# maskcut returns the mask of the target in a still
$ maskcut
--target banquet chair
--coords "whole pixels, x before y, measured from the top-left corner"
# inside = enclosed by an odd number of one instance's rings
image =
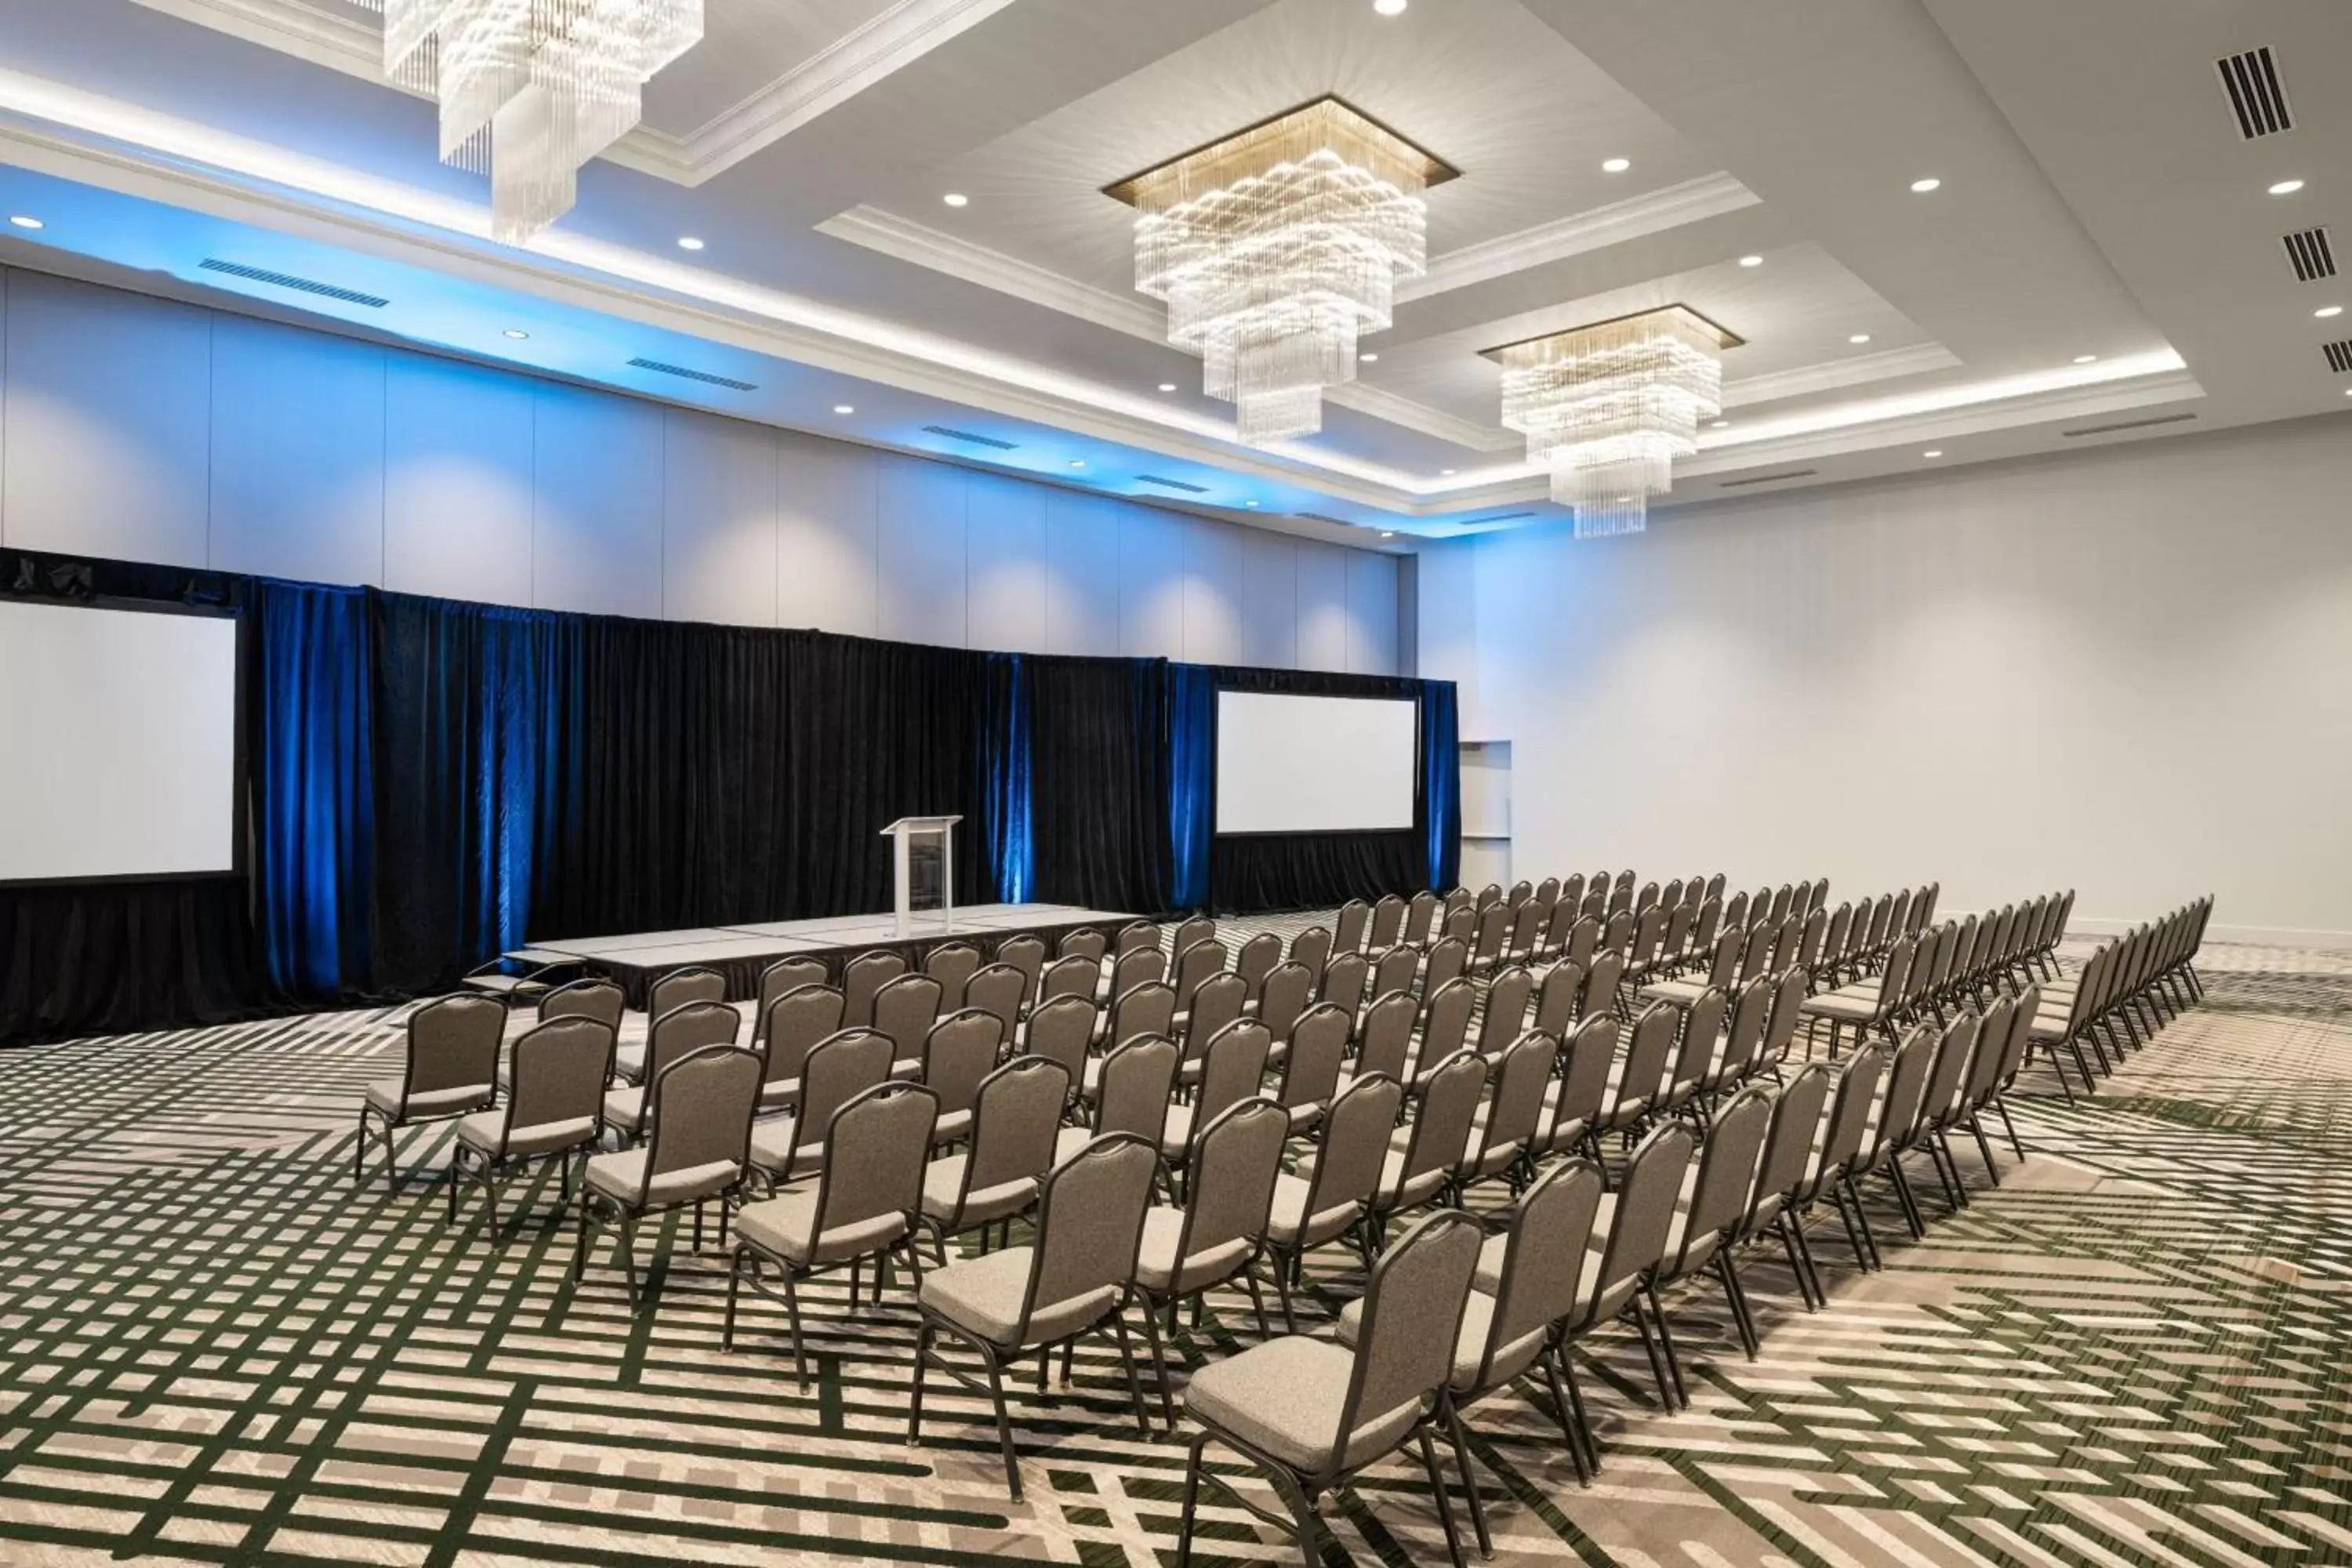
[[[572,1196],[572,1155],[594,1151],[602,1131],[602,1103],[614,1048],[613,1030],[597,1020],[575,1016],[539,1026],[514,1042],[509,1089],[502,1105],[467,1115],[457,1122],[447,1182],[448,1221],[457,1222],[461,1188],[469,1182],[482,1189],[492,1230],[499,1227],[498,1194],[503,1177],[533,1163],[554,1158],[560,1164],[562,1197],[567,1207]]]
[[[883,984],[908,973],[906,959],[895,952],[869,952],[850,959],[844,968],[845,1027],[864,1027],[873,1023],[875,1000]]]
[[[693,1247],[701,1246],[703,1205],[711,1198],[720,1199],[720,1233],[724,1239],[728,1204],[740,1189],[748,1173],[752,1124],[760,1093],[761,1064],[756,1053],[739,1046],[711,1046],[659,1068],[648,1089],[646,1141],[625,1151],[592,1155],[585,1163],[577,1201],[578,1230],[572,1278],[581,1280],[598,1229],[614,1226],[632,1311],[641,1305],[634,1248],[636,1226],[649,1215],[689,1206],[694,1210]]]
[[[969,1144],[961,1152],[930,1159],[924,1170],[919,1202],[921,1220],[931,1234],[938,1262],[947,1263],[946,1240],[971,1229],[985,1227],[1002,1222],[1008,1241],[1012,1218],[1028,1209],[1036,1199],[1041,1181],[1055,1165],[1057,1135],[1069,1081],[1063,1068],[1041,1057],[1020,1056],[992,1072],[975,1093]]]
[[[1172,1433],[1176,1421],[1158,1317],[1164,1311],[1169,1335],[1178,1332],[1178,1307],[1189,1297],[1198,1325],[1206,1291],[1238,1279],[1247,1289],[1262,1337],[1272,1333],[1255,1269],[1265,1244],[1275,1184],[1279,1174],[1288,1121],[1280,1109],[1263,1098],[1249,1098],[1232,1105],[1205,1126],[1195,1143],[1182,1205],[1154,1205],[1147,1212],[1135,1271],[1135,1291],[1140,1299],[1164,1419]]]
[[[736,1009],[721,1001],[699,1000],[676,1005],[653,1019],[639,1063],[641,1082],[608,1091],[604,1098],[603,1120],[607,1127],[621,1134],[624,1143],[634,1140],[643,1127],[650,1081],[672,1063],[692,1052],[709,1047],[736,1045],[743,1020]]]
[[[803,1067],[808,1053],[816,1043],[840,1030],[844,1005],[841,991],[826,984],[803,984],[776,996],[767,1007],[755,1034],[754,1047],[762,1056],[764,1067],[761,1108],[763,1112],[787,1109],[797,1100]]]
[[[403,1128],[469,1116],[494,1105],[499,1075],[499,1052],[509,1012],[503,1002],[478,994],[458,994],[426,1003],[411,1013],[405,1026],[402,1076],[369,1082],[363,1092],[353,1151],[353,1180],[362,1180],[372,1135],[382,1145],[386,1186],[397,1188],[394,1132]],[[544,1007],[571,987],[551,991],[542,1004],[541,1017],[549,1017]],[[616,1026],[617,1017],[605,1024],[608,1030]]]
[[[803,1061],[800,1092],[790,1112],[757,1121],[752,1128],[748,1156],[756,1181],[772,1189],[821,1172],[828,1152],[823,1137],[834,1113],[856,1095],[891,1079],[893,1046],[888,1037],[870,1028],[845,1028],[813,1045]]]

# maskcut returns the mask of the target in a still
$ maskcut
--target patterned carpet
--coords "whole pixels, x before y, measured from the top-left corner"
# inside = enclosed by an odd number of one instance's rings
[[[805,1394],[791,1378],[780,1312],[750,1307],[745,1349],[719,1353],[723,1259],[678,1247],[656,1271],[659,1310],[632,1319],[614,1268],[571,1285],[551,1174],[502,1242],[443,1219],[439,1133],[404,1145],[414,1173],[397,1194],[349,1179],[350,1125],[362,1084],[395,1059],[398,1014],[351,1014],[53,1047],[0,1055],[0,1563],[762,1564],[854,1558],[954,1563],[1003,1556],[1097,1564],[1172,1563],[1183,1449],[1135,1436],[1114,1356],[1081,1352],[1074,1386],[1015,1393],[1029,1501],[1007,1502],[985,1404],[932,1379],[922,1448],[903,1443],[912,1334],[902,1300],[849,1316],[841,1282],[805,1292],[821,1376]],[[2352,1563],[2352,979],[2338,955],[2209,949],[2210,1005],[2176,1022],[2091,1101],[2066,1106],[2045,1079],[2017,1120],[2033,1156],[1990,1189],[1974,1155],[1975,1205],[1948,1217],[1928,1180],[1929,1240],[1908,1246],[1883,1191],[1871,1192],[1887,1269],[1859,1276],[1832,1220],[1816,1229],[1832,1303],[1807,1315],[1785,1271],[1759,1249],[1746,1266],[1764,1335],[1762,1359],[1746,1363],[1707,1281],[1670,1297],[1696,1407],[1671,1416],[1657,1409],[1637,1340],[1604,1335],[1580,1360],[1606,1461],[1595,1486],[1579,1489],[1552,1421],[1525,1395],[1495,1396],[1472,1413],[1498,1562],[1649,1564],[2308,1564]],[[1417,1466],[1385,1465],[1326,1513],[1354,1563],[1442,1563],[1444,1552]],[[1297,1559],[1212,1490],[1202,1505],[1203,1562]],[[1189,1355],[1228,1353],[1255,1338],[1244,1298],[1230,1298],[1180,1346]],[[1316,1284],[1326,1317],[1356,1283],[1335,1251]]]

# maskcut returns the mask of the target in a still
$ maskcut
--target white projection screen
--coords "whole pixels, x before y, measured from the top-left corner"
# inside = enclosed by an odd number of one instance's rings
[[[1407,700],[1303,696],[1221,689],[1218,693],[1216,830],[1221,835],[1409,830],[1414,826],[1417,788],[1417,702]]]
[[[228,873],[237,869],[237,623],[226,616],[110,608],[0,599],[0,708],[8,730],[0,748],[0,883]]]

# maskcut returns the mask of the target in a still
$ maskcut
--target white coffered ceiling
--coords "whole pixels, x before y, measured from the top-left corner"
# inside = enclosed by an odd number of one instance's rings
[[[0,0],[0,204],[52,219],[39,234],[0,229],[0,260],[145,279],[170,292],[215,286],[210,256],[360,289],[391,302],[362,309],[255,286],[247,301],[368,332],[804,428],[1033,472],[1367,544],[1370,528],[1432,537],[1559,516],[1499,419],[1493,345],[1667,303],[1689,304],[1747,340],[1726,357],[1727,420],[1679,471],[1674,503],[2340,409],[2351,383],[2321,361],[2336,282],[2296,283],[2279,236],[2336,216],[2352,184],[2352,14],[2333,0],[1417,0],[1391,19],[1354,0],[709,0],[709,37],[649,89],[645,125],[583,177],[579,208],[526,251],[490,245],[482,185],[433,161],[432,105],[383,84],[372,15],[346,0]],[[1430,275],[1407,285],[1358,383],[1333,393],[1323,435],[1266,453],[1234,444],[1229,408],[1199,395],[1199,365],[1162,342],[1160,307],[1131,289],[1130,213],[1101,187],[1181,151],[1333,91],[1462,171],[1429,195]],[[2212,62],[2262,44],[2274,49],[2301,124],[2257,142],[2240,137]],[[751,384],[748,392],[650,375],[626,362],[649,358]],[[2180,414],[2195,416],[2087,438],[2064,432]],[[980,447],[929,426],[1012,443]]]

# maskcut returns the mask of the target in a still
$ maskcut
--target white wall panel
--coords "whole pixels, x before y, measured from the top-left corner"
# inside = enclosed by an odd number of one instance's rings
[[[211,563],[215,569],[338,584],[382,584],[384,550],[385,353],[381,346],[223,314],[215,320],[212,354]]]
[[[1303,539],[1297,542],[1297,666],[1302,668],[1338,671],[1348,670],[1349,652],[1347,550]]]
[[[656,618],[662,614],[664,472],[664,419],[660,407],[618,396],[542,384],[535,401],[534,596],[539,607]]]
[[[778,590],[777,447],[769,432],[754,425],[673,408],[666,414],[663,608],[665,618],[762,626],[776,626]]]
[[[1397,562],[1391,557],[1361,551],[1347,551],[1349,670],[1359,674],[1391,675],[1398,673],[1398,606]]]
[[[14,547],[200,567],[207,565],[211,313],[199,309],[18,270],[11,271],[6,347],[6,467],[0,503],[5,542]]]
[[[530,384],[512,375],[417,354],[392,353],[386,365],[384,586],[395,591],[507,605],[530,604],[532,593],[533,397]]]
[[[1046,490],[1043,487],[986,474],[971,473],[967,485],[967,551],[969,562],[968,637],[971,647],[1014,652],[1047,652]]]
[[[1260,530],[1238,530],[1244,554],[1241,618],[1242,640],[1241,662],[1286,668],[1297,663],[1298,640],[1297,543],[1291,537]]]
[[[877,635],[878,570],[877,521],[879,454],[870,449],[784,431],[776,436],[779,476],[778,621],[782,626],[871,637]]]
[[[1184,659],[1185,518],[1139,506],[1118,503],[1120,652],[1128,656]]]
[[[967,469],[887,454],[881,459],[879,491],[880,589],[877,635],[887,639],[954,647],[967,645],[968,544],[966,526]]]
[[[1184,658],[1193,663],[1234,664],[1244,662],[1246,644],[1243,616],[1248,557],[1241,529],[1205,519],[1185,519],[1186,567],[1184,574]]]
[[[1113,658],[1121,652],[1120,509],[1108,499],[1053,489],[1046,495],[1046,603],[1049,653]]]

